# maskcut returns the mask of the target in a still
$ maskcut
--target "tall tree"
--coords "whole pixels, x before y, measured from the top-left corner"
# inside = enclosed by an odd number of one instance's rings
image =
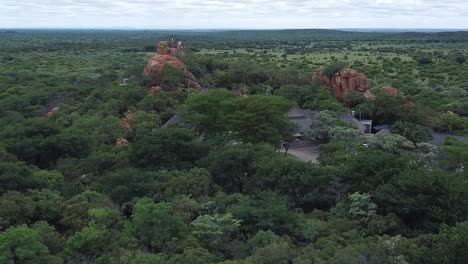
[[[187,231],[187,227],[181,216],[175,214],[169,203],[154,203],[150,198],[141,198],[135,205],[132,221],[135,228],[135,235],[142,243],[145,246],[153,251],[166,250],[170,249],[177,241],[183,238]]]
[[[41,242],[41,238],[35,230],[29,228],[25,225],[13,227],[0,234],[0,263],[11,264],[25,264],[30,263],[47,264],[62,263],[61,259],[50,255],[47,247]]]
[[[201,157],[202,153],[201,145],[196,141],[194,133],[192,130],[184,128],[172,127],[174,128],[166,128],[158,130],[151,134],[145,135],[136,139],[132,147],[131,154],[131,159],[133,162],[141,167],[166,168],[185,168]]]
[[[226,102],[226,117],[229,131],[233,133],[234,137],[245,143],[267,143],[276,146],[281,142],[282,138],[286,137],[290,130],[288,129],[291,125],[288,120],[286,114],[295,104],[285,98],[277,96],[269,96],[255,95],[236,99]]]
[[[233,94],[225,89],[215,89],[207,91],[191,93],[185,103],[185,107],[181,114],[183,118],[189,120],[199,132],[205,132],[215,134],[226,131],[225,109],[223,107],[224,102],[233,98]]]

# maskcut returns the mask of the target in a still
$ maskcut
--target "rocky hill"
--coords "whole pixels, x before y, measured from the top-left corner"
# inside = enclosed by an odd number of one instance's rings
[[[160,80],[162,77],[162,73],[164,66],[169,65],[177,68],[182,71],[185,75],[185,81],[181,85],[182,87],[187,88],[201,89],[201,87],[194,75],[188,70],[186,65],[177,57],[177,55],[185,53],[185,49],[181,41],[177,41],[173,39],[170,41],[161,41],[158,46],[157,53],[151,57],[149,59],[144,69],[144,75],[154,75],[157,80]],[[159,87],[160,83],[150,89],[154,91],[160,90],[164,90],[164,87]]]
[[[369,81],[365,74],[362,73],[350,68],[344,68],[334,72],[332,75],[327,75],[322,68],[313,74],[312,79],[321,81],[327,84],[331,89],[333,95],[342,101],[344,101],[348,94],[352,91],[357,91],[361,92],[364,96],[368,98],[372,98],[373,96],[369,90]]]

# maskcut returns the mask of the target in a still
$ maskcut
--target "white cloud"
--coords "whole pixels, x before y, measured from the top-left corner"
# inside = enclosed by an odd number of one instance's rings
[[[167,1],[159,0],[22,0],[0,0],[0,28],[21,27],[31,28],[36,27],[87,28],[149,28],[160,29],[189,28],[355,28],[359,27],[372,28],[416,28],[420,27],[431,28],[468,28],[468,3],[462,0],[446,0],[442,2],[438,0],[296,0],[271,1],[267,0],[171,0]]]

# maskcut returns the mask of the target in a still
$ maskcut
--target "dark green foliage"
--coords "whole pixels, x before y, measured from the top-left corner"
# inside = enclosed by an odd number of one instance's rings
[[[467,32],[427,33],[364,33],[327,30],[269,30],[200,32],[19,30],[15,32],[0,32],[0,190],[0,263],[48,263],[212,264],[291,263],[295,264],[328,263],[467,263],[467,189],[468,147],[466,142],[449,137],[441,148],[429,144],[431,129],[452,134],[467,134],[466,56]],[[188,52],[178,55],[203,88],[202,92],[184,90],[185,72],[166,64],[160,76],[143,76],[143,68],[157,41],[173,38],[184,41]],[[367,74],[375,100],[365,99],[360,92],[350,92],[343,104],[331,95],[329,87],[310,80],[314,70],[328,63],[324,71],[329,75],[348,66]],[[292,107],[320,110],[313,125],[313,135],[324,140],[296,145],[286,114]],[[389,125],[393,134],[363,137],[337,116],[346,108],[360,118],[373,120],[374,125]],[[319,163],[307,163],[274,150],[284,141],[296,146],[296,151],[320,143]],[[396,97],[380,92],[383,84],[399,88]],[[185,123],[162,128],[176,113]],[[160,84],[164,89],[158,92],[148,92],[148,87]],[[125,77],[128,85],[120,85]]]
[[[286,196],[277,195],[273,192],[263,192],[249,197],[244,197],[239,204],[232,207],[232,211],[234,218],[242,220],[242,225],[241,229],[249,233],[255,233],[260,230],[271,230],[278,234],[286,234],[292,232],[296,228],[297,222],[296,216],[289,211]]]
[[[363,94],[357,91],[353,91],[349,93],[345,99],[345,101],[347,106],[353,108],[359,105],[367,103],[367,99],[365,98]]]
[[[312,123],[308,132],[312,136],[322,140],[329,141],[334,135],[338,127],[346,128],[351,126],[345,123],[338,118],[337,114],[330,111],[322,111],[317,113],[314,118],[314,122]]]
[[[31,197],[34,202],[35,206],[35,215],[34,219],[46,221],[52,224],[58,224],[61,216],[61,207],[63,200],[63,198],[59,192],[47,189],[43,189],[41,190],[32,190],[27,194]]]
[[[452,225],[463,220],[467,213],[468,185],[465,180],[463,175],[459,173],[446,173],[439,171],[412,170],[400,174],[392,178],[388,183],[381,186],[375,191],[375,195],[378,207],[385,212],[393,212],[403,219],[403,221],[411,227],[428,229],[434,231],[440,224],[445,223]]]
[[[153,250],[170,249],[176,246],[179,240],[183,239],[186,234],[187,226],[185,225],[181,216],[175,214],[169,203],[159,203],[157,204],[147,198],[142,198],[135,204],[134,213],[132,220],[135,228],[135,234],[142,244],[149,249]]]
[[[418,57],[417,62],[420,64],[431,64],[433,62],[431,58],[429,57],[424,56],[419,58]]]
[[[51,256],[47,247],[42,243],[41,236],[35,230],[31,229],[24,225],[13,227],[0,234],[0,263],[19,263],[23,264],[30,263],[38,263],[42,264],[57,263],[62,263],[61,258]]]
[[[222,109],[224,101],[234,98],[233,94],[224,89],[217,89],[207,92],[192,93],[187,99],[184,110],[182,113],[182,117],[188,120],[200,131],[205,131],[208,133],[216,134],[225,131],[226,121],[225,113]]]
[[[218,185],[222,186],[224,191],[228,193],[236,192],[240,192],[242,193],[249,178],[253,176],[254,172],[254,162],[255,156],[265,154],[270,152],[268,149],[251,145],[242,144],[240,145],[234,145],[223,147],[215,151],[212,151],[204,160],[204,162],[211,172],[214,180]]]
[[[100,179],[103,190],[115,202],[121,204],[131,201],[133,198],[137,197],[150,196],[153,192],[155,185],[155,180],[157,176],[155,173],[134,168],[125,168],[123,169],[117,170],[106,175]]]
[[[49,225],[45,222],[41,221],[34,223],[31,227],[39,236],[43,245],[44,244],[48,249],[50,254],[54,255],[58,254],[63,250],[64,246],[64,240],[60,235],[55,229],[54,227]]]
[[[467,117],[463,117],[453,113],[448,112],[439,116],[438,120],[437,121],[437,125],[438,129],[442,131],[451,133],[456,132],[460,132],[464,133],[467,128],[468,130],[468,119]]]
[[[160,84],[165,90],[169,91],[173,91],[177,89],[181,84],[185,78],[185,75],[183,71],[178,68],[174,66],[169,65],[165,65],[162,70],[161,75],[161,79]]]
[[[166,128],[158,130],[155,132],[136,139],[132,147],[131,154],[131,159],[133,163],[138,165],[143,168],[147,167],[158,168],[182,168],[187,167],[196,160],[203,154],[203,150],[201,146],[196,140],[194,131],[187,129],[174,127],[176,128]]]
[[[465,63],[466,59],[464,55],[460,54],[461,55],[456,56],[455,61],[460,64],[461,64]]]
[[[78,231],[87,226],[89,219],[88,210],[94,208],[108,208],[112,207],[112,203],[105,195],[95,192],[87,191],[73,197],[62,204],[62,215],[61,224],[68,228],[71,231]]]
[[[282,139],[286,136],[290,125],[285,114],[295,103],[278,96],[270,96],[256,95],[236,98],[231,96],[226,90],[213,90],[201,93],[195,93],[190,95],[187,101],[188,103],[183,113],[183,117],[194,125],[197,131],[211,133],[215,135],[222,133],[222,136],[228,139],[237,140],[246,143],[268,143],[272,145],[278,145]]]
[[[209,251],[203,248],[185,248],[182,254],[178,254],[173,257],[168,263],[171,264],[214,264],[216,263],[216,259],[213,255],[209,253]]]
[[[442,153],[443,158],[440,162],[443,168],[453,171],[459,170],[464,167],[468,166],[468,143],[449,137],[446,141],[444,146],[442,147],[443,155]]]
[[[348,67],[348,64],[345,62],[333,62],[323,68],[324,73],[328,76],[332,76],[335,72],[339,71],[344,68]]]
[[[284,264],[290,263],[293,257],[293,250],[289,244],[285,242],[279,244],[274,243],[261,248],[256,249],[253,253],[249,260],[254,263],[269,264],[277,263]]]
[[[35,206],[34,202],[31,198],[20,193],[15,191],[11,191],[6,193],[0,197],[0,230],[4,230],[8,228],[16,225],[20,225],[30,223],[34,216],[35,210]]]
[[[58,126],[48,119],[42,118],[31,118],[21,123],[16,123],[6,127],[0,133],[6,142],[6,150],[17,156],[21,160],[45,168],[51,167],[61,157],[80,157],[88,153],[89,140],[85,135],[81,134],[70,133],[67,131],[60,133]]]
[[[214,192],[214,185],[213,185],[210,173],[205,169],[194,168],[187,171],[162,171],[158,174],[156,185],[157,193],[155,196],[160,198],[162,200],[171,200],[176,196],[180,195],[202,199],[207,197]]]
[[[284,114],[295,104],[283,98],[275,96],[263,96],[257,95],[244,98],[237,98],[226,103],[227,130],[234,133],[234,137],[245,143],[268,143],[272,145],[278,145],[283,138],[289,133],[289,129],[290,124]]]
[[[113,242],[108,234],[104,228],[93,225],[90,225],[77,232],[71,237],[67,241],[66,250],[67,254],[75,258],[79,261],[83,261],[94,260],[98,256],[111,251]]]
[[[341,175],[333,168],[320,167],[289,158],[285,158],[278,154],[274,155],[270,154],[269,156],[264,156],[258,157],[255,161],[254,167],[255,173],[248,182],[247,188],[249,192],[255,193],[264,190],[273,190],[289,197],[289,201],[296,207],[300,207],[308,211],[314,208],[329,208],[334,202],[334,194],[325,190],[332,186],[328,184],[335,178]]]
[[[128,256],[125,256],[121,258],[124,263],[139,264],[166,264],[167,262],[166,258],[163,256],[155,254],[143,253],[135,253],[137,254],[132,254]]]
[[[277,95],[285,97],[293,101],[297,102],[300,107],[304,107],[309,100],[314,96],[314,93],[313,88],[312,90],[310,86],[287,85],[273,91],[275,95]]]
[[[31,168],[25,165],[24,163],[16,161],[13,155],[12,160],[7,162],[7,159],[0,160],[0,195],[10,190],[15,190],[22,191],[27,189],[33,186],[34,182]]]
[[[401,135],[415,143],[426,142],[431,140],[432,138],[432,131],[428,128],[420,125],[407,122],[406,122],[396,121],[391,128],[391,132],[394,133]]]
[[[468,250],[467,246],[468,236],[468,222],[464,221],[466,222],[461,222],[452,227],[446,226],[448,225],[443,225],[438,236],[436,238],[436,246],[434,255],[438,257],[438,263],[453,263],[457,264],[466,263],[468,260]]]

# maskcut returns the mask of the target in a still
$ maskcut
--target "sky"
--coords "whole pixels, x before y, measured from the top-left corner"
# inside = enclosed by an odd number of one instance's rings
[[[228,29],[232,28],[259,29],[314,28],[453,28],[464,29],[468,28],[468,2],[464,0],[315,0],[287,0],[281,1],[259,0],[100,0],[0,0],[0,28],[102,28],[125,29]]]

